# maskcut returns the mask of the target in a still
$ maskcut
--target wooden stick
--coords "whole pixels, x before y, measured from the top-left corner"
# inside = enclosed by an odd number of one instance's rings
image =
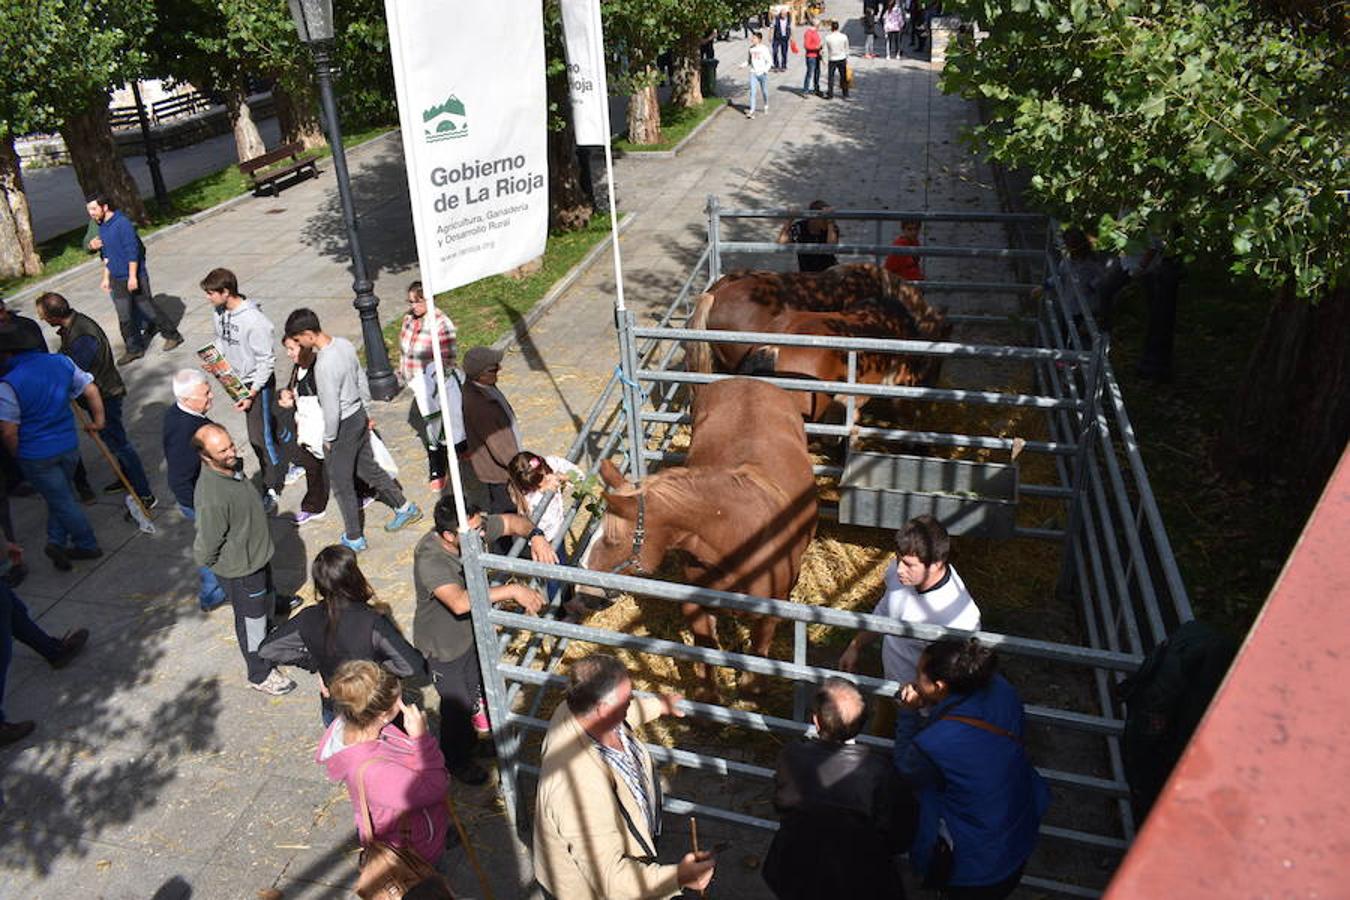
[[[106,445],[98,431],[85,427],[86,432],[96,445],[117,476],[129,495],[133,497],[147,520],[150,520],[150,512],[124,473],[122,467]],[[72,400],[71,407],[82,426],[89,426],[91,421],[83,409]]]
[[[692,852],[697,856],[699,849],[697,822],[696,817],[690,816],[690,827]],[[700,889],[699,893],[700,897],[706,897],[706,890]]]

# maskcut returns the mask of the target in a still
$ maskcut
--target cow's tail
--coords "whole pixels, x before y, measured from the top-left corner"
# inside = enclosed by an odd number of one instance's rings
[[[713,370],[713,354],[711,344],[705,341],[685,341],[684,371],[690,372],[711,374]],[[686,324],[686,328],[694,330],[703,330],[707,329],[712,308],[716,298],[714,294],[705,292],[697,299],[693,313]]]

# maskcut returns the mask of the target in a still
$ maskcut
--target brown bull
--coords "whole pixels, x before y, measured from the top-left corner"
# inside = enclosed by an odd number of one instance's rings
[[[592,570],[647,575],[658,570],[669,552],[680,551],[684,583],[788,601],[799,574],[801,558],[813,536],[817,519],[816,490],[801,417],[790,393],[761,381],[736,377],[710,385],[697,393],[693,406],[692,438],[685,466],[664,468],[635,485],[625,481],[611,461],[602,462],[601,473],[607,485],[605,518],[581,557],[581,566]],[[688,602],[681,607],[699,646],[717,647],[716,620],[711,610]],[[778,619],[753,616],[751,652],[767,655]],[[705,694],[716,693],[710,670],[697,666]],[[752,687],[755,680],[746,676],[742,685]]]
[[[872,264],[840,265],[819,273],[746,272],[724,276],[699,298],[687,328],[830,336],[939,341],[949,338],[952,328],[942,311],[927,304],[920,290]],[[708,373],[716,370],[740,374],[770,373],[826,381],[842,381],[847,379],[847,352],[821,348],[693,342],[686,344],[685,370]],[[940,372],[941,357],[860,352],[856,380],[865,384],[935,385]],[[816,422],[825,417],[835,398],[827,393],[795,393],[802,416]]]

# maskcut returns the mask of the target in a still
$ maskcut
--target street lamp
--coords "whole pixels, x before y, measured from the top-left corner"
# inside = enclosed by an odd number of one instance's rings
[[[379,303],[370,280],[361,248],[349,177],[332,83],[331,51],[334,43],[334,26],[332,0],[289,0],[290,9],[300,40],[309,46],[314,57],[321,104],[333,157],[333,163],[353,267],[354,306],[359,313],[371,396],[377,400],[390,400],[398,393],[398,383],[390,365],[377,314]]]

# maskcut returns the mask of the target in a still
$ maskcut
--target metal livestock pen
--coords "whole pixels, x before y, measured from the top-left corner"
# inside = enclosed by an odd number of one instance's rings
[[[1057,596],[1076,605],[1083,641],[1074,644],[982,630],[977,636],[1009,658],[1081,670],[1093,711],[1028,703],[1028,723],[1060,739],[1076,733],[1098,741],[1101,775],[1052,765],[1041,769],[1058,799],[1091,797],[1117,820],[1110,828],[1042,826],[1044,839],[1115,856],[1124,851],[1134,833],[1119,743],[1122,726],[1110,689],[1179,622],[1192,618],[1189,603],[1106,351],[1108,338],[1097,326],[1070,268],[1059,265],[1058,228],[1044,217],[1022,214],[840,210],[725,209],[709,197],[707,243],[681,289],[653,326],[639,326],[631,310],[617,314],[619,362],[567,455],[588,464],[619,454],[627,477],[640,482],[650,464],[679,462],[670,441],[688,418],[685,386],[728,376],[682,372],[673,366],[683,340],[828,347],[849,353],[849,379],[839,383],[773,378],[784,389],[833,393],[847,398],[843,424],[806,423],[809,438],[853,445],[860,440],[1043,455],[1053,462],[1053,482],[1020,484],[1021,495],[1059,505],[1062,528],[1017,522],[1013,538],[1051,542],[1061,548]],[[806,733],[806,691],[833,671],[809,662],[809,624],[932,639],[970,633],[897,622],[862,613],[711,590],[673,582],[546,565],[519,558],[520,540],[509,555],[486,553],[476,535],[469,534],[462,550],[484,687],[499,759],[503,800],[513,821],[529,807],[522,804],[521,778],[539,771],[525,759],[524,735],[548,727],[539,713],[547,695],[565,683],[558,666],[571,640],[757,673],[792,682],[795,690],[792,717],[686,700],[683,710],[693,719],[790,736]],[[925,296],[1014,298],[1017,313],[952,312],[956,328],[1001,329],[1024,337],[1023,344],[901,341],[682,329],[698,293],[722,275],[727,257],[819,251],[821,246],[726,239],[727,230],[749,230],[766,220],[827,215],[853,234],[871,225],[871,243],[841,241],[829,251],[870,261],[895,253],[1021,268],[1020,276],[925,281]],[[588,586],[671,602],[773,615],[793,624],[791,661],[685,645],[674,635],[660,639],[494,609],[487,599],[492,575]],[[1046,440],[1022,440],[1004,436],[858,425],[854,397],[1027,408],[1042,413]],[[863,384],[854,381],[857,355],[862,351],[940,356],[1031,368],[1033,392]],[[908,219],[1037,237],[1038,246],[891,246],[881,240],[885,224]],[[696,749],[650,745],[653,759],[685,769],[772,784],[773,768]],[[776,829],[775,821],[669,794],[664,809],[761,829]],[[1100,888],[1049,866],[1023,879],[1026,886],[1076,896],[1095,896]],[[583,541],[599,521],[573,497],[563,531]],[[893,696],[901,685],[876,677],[852,676],[866,694]],[[825,464],[816,469],[826,476],[842,475],[841,467]],[[881,747],[889,740],[865,737]],[[822,505],[822,516],[839,514]]]

